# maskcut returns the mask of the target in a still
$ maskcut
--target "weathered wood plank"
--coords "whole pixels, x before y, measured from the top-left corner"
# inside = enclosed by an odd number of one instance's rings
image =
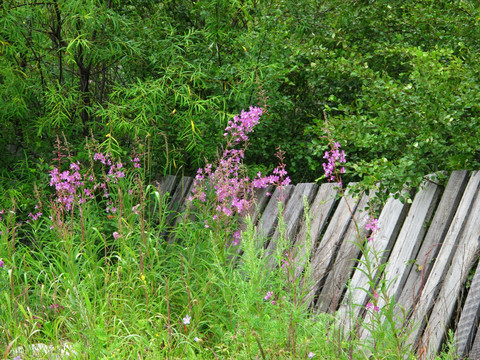
[[[468,171],[456,171],[451,174],[442,197],[421,247],[416,258],[415,267],[411,270],[405,283],[405,285],[397,302],[398,306],[406,310],[412,310],[418,299],[420,292],[428,277],[433,266],[434,261],[440,249],[440,247],[448,231],[451,222],[454,216],[468,181]]]
[[[175,187],[179,180],[179,177],[172,175],[168,175],[166,176],[161,178],[157,180],[153,181],[153,184],[157,190],[158,191],[159,191],[161,195],[163,195],[167,193],[172,194]]]
[[[389,286],[389,297],[398,298],[405,282],[409,269],[412,267],[411,260],[415,258],[426,231],[425,225],[430,221],[441,191],[439,186],[431,182],[427,182],[416,195],[403,225],[400,233],[390,254],[389,261],[385,269],[385,279]],[[385,305],[380,299],[378,307]]]
[[[311,254],[316,250],[315,245],[321,234],[327,225],[327,221],[336,203],[336,195],[335,184],[331,183],[323,183],[320,187],[309,211],[310,223],[310,229],[305,228],[307,223],[303,222],[294,243],[293,248],[294,253],[292,254],[296,268],[295,273],[296,278],[300,277],[303,272],[305,265],[309,260]]]
[[[339,201],[338,206],[315,252],[312,257],[311,264],[311,288],[305,299],[312,306],[314,297],[322,285],[322,281],[334,260],[336,250],[338,249],[349,224],[352,220],[352,215],[356,208],[358,202],[352,196],[347,193],[346,197],[342,197]]]
[[[349,321],[360,321],[363,315],[365,306],[370,298],[368,292],[372,290],[368,284],[368,278],[365,273],[367,270],[364,264],[365,259],[363,255],[361,260],[354,272],[349,286],[337,313],[337,317],[346,332],[356,327],[358,323],[353,324]],[[376,234],[375,238],[371,244],[379,254],[383,254],[378,259],[378,264],[373,260],[373,265],[377,267],[385,263],[388,257],[390,249],[392,248],[406,216],[409,206],[393,198],[389,198],[380,215],[378,221],[379,229]],[[371,275],[375,277],[376,273]]]
[[[473,338],[477,332],[478,324],[480,316],[480,262],[476,268],[475,274],[473,279],[464,305],[462,310],[460,319],[456,329],[456,335],[455,333],[457,355],[462,358],[467,355],[471,347]]]
[[[424,324],[427,320],[427,316],[434,305],[435,300],[442,286],[445,277],[460,240],[460,236],[468,219],[468,216],[472,208],[472,203],[479,187],[480,179],[479,173],[472,175],[467,185],[457,210],[436,258],[428,278],[422,290],[418,301],[411,317],[411,323],[418,323],[409,336],[409,343],[414,347],[420,347],[419,336],[424,328]]]
[[[174,192],[171,199],[169,209],[173,211],[177,212],[183,209],[183,205],[187,200],[187,195],[191,192],[194,181],[193,177],[182,177]]]
[[[358,242],[364,243],[369,232],[365,227],[369,220],[369,216],[367,210],[370,198],[364,193],[355,211],[354,215],[357,222],[351,221],[339,249],[338,254],[330,272],[329,273],[317,301],[317,312],[325,312],[334,313],[340,303],[341,297],[344,291],[350,275],[361,254],[361,249]]]
[[[462,231],[449,268],[442,287],[436,301],[428,322],[429,328],[422,338],[422,342],[428,344],[427,349],[428,357],[439,352],[444,338],[446,329],[454,311],[459,294],[463,287],[467,278],[470,269],[476,256],[478,256],[480,236],[480,197],[476,196],[473,202],[471,209],[468,214],[468,218]],[[472,176],[471,181],[477,181],[477,191],[480,177],[480,172],[475,172]]]
[[[416,256],[426,231],[425,225],[429,222],[432,217],[441,192],[440,187],[432,182],[424,182],[421,189],[415,196],[412,204],[399,235],[396,240],[384,270],[383,277],[388,287],[388,300],[381,296],[377,301],[377,306],[382,309],[390,299],[398,299],[405,283],[408,274],[412,267],[412,261]],[[364,326],[361,336],[364,340],[370,335]],[[370,316],[366,321],[365,325],[370,324]]]
[[[270,185],[265,188],[262,188],[255,190],[254,197],[254,201],[255,205],[249,210],[248,214],[251,218],[252,224],[256,224],[258,220],[265,208],[267,204],[270,199],[271,193],[274,192],[274,187]]]
[[[267,257],[270,257],[269,262],[269,266],[274,266],[276,261],[276,257],[278,257],[277,250],[277,246],[282,240],[283,236],[288,243],[284,245],[285,250],[291,247],[291,240],[296,233],[303,218],[304,208],[304,197],[309,204],[310,204],[319,185],[312,183],[305,183],[303,184],[298,184],[295,188],[283,212],[283,220],[285,224],[285,228],[281,229],[277,227],[268,245],[265,253]]]
[[[475,338],[473,341],[472,347],[468,354],[468,359],[471,360],[480,360],[480,331],[477,331]],[[477,323],[477,329],[478,327],[478,321]]]
[[[263,245],[264,246],[268,245],[268,238],[275,230],[276,225],[278,220],[278,211],[279,203],[282,202],[286,206],[293,191],[295,187],[293,185],[289,185],[281,188],[276,188],[274,192],[271,196],[265,209],[260,219],[257,227],[258,241],[263,243],[257,245],[259,246]]]

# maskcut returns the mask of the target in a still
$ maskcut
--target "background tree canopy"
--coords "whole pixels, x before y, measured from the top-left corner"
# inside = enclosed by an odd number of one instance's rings
[[[382,181],[382,185],[396,192],[406,180],[417,186],[423,176],[434,171],[478,168],[480,160],[479,57],[480,13],[476,1],[386,0],[371,1],[353,0],[264,0],[129,0],[56,0],[39,2],[35,0],[10,0],[2,3],[0,11],[0,123],[2,134],[0,141],[0,164],[3,186],[11,187],[33,176],[45,176],[58,135],[69,143],[72,151],[81,156],[85,149],[86,137],[93,135],[105,149],[122,156],[141,146],[149,154],[152,174],[192,174],[206,159],[213,159],[229,118],[252,105],[262,106],[267,110],[253,137],[247,161],[252,173],[272,169],[276,165],[275,153],[278,146],[286,151],[287,168],[294,182],[313,181],[322,175],[323,152],[329,148],[322,111],[326,111],[331,136],[341,143],[348,157],[347,180],[360,180],[367,186]]]

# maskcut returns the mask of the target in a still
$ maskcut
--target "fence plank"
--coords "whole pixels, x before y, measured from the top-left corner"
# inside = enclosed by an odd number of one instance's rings
[[[428,314],[435,304],[435,300],[442,288],[443,282],[456,251],[463,235],[462,234],[472,209],[472,204],[480,182],[480,173],[476,172],[470,179],[464,192],[456,213],[446,235],[426,283],[421,293],[420,298],[413,312],[411,319],[411,323],[420,323],[414,329],[409,337],[409,342],[412,346],[421,348],[428,343],[423,343],[428,339],[419,340],[419,336],[423,330]],[[463,259],[458,259],[461,265]],[[458,277],[455,281],[460,281]]]
[[[306,301],[311,305],[313,302],[315,295],[322,285],[322,281],[334,260],[335,253],[339,246],[343,238],[345,232],[352,218],[352,214],[355,210],[358,202],[352,196],[347,194],[346,197],[340,199],[339,204],[328,226],[324,235],[320,241],[318,246],[312,258],[311,265],[311,276],[310,280],[312,284],[311,288],[306,297]]]
[[[305,228],[307,223],[303,222],[293,245],[293,252],[294,263],[296,268],[295,273],[296,278],[300,277],[304,270],[306,263],[310,260],[310,256],[315,250],[315,245],[321,234],[327,225],[327,221],[336,203],[335,199],[337,192],[335,189],[335,185],[330,183],[323,183],[320,187],[309,211],[310,223],[310,229]]]
[[[428,277],[433,266],[436,257],[440,249],[442,243],[447,233],[452,220],[459,204],[468,181],[468,171],[455,171],[451,175],[429,228],[415,261],[415,267],[410,271],[403,290],[397,302],[399,306],[406,310],[412,310],[418,299],[420,292]]]
[[[471,347],[473,338],[477,332],[479,318],[480,316],[480,262],[476,268],[475,274],[470,287],[461,315],[456,331],[456,344],[457,356],[463,357],[467,355]]]
[[[153,184],[157,190],[158,191],[159,191],[161,195],[163,195],[167,193],[172,194],[176,184],[178,183],[179,177],[172,175],[168,175],[157,180],[153,181]]]
[[[422,183],[422,187],[416,195],[397,239],[391,252],[383,273],[384,279],[388,287],[388,300],[381,296],[377,301],[377,306],[381,308],[385,307],[390,299],[397,299],[400,295],[407,276],[412,267],[412,261],[416,256],[426,231],[425,225],[430,221],[441,191],[439,186],[431,182]],[[369,332],[364,326],[361,336],[364,340],[369,336]],[[370,324],[371,317],[367,317],[365,325]]]
[[[365,229],[365,226],[369,220],[369,216],[366,210],[369,204],[369,197],[364,193],[355,211],[354,215],[356,219],[356,223],[352,221],[349,226],[345,236],[341,244],[334,264],[326,279],[325,284],[317,301],[317,312],[325,312],[334,313],[339,304],[350,275],[353,270],[358,258],[362,254],[358,242],[364,242],[368,234],[368,230]]]
[[[469,353],[468,354],[468,359],[471,360],[480,360],[480,331],[477,331],[475,338],[473,342],[472,347]],[[477,323],[477,329],[478,327],[478,321]]]
[[[258,241],[263,243],[261,245],[259,242],[258,246],[264,246],[268,245],[268,238],[275,230],[276,225],[278,220],[278,210],[279,202],[283,202],[285,207],[295,187],[293,185],[289,185],[281,188],[276,188],[274,192],[271,196],[265,209],[260,219],[257,227]]]
[[[353,273],[352,279],[337,313],[340,324],[344,327],[344,331],[347,332],[354,328],[356,328],[364,313],[364,308],[368,301],[370,288],[368,284],[368,278],[366,274],[366,268],[364,264],[365,259],[363,255],[361,261]],[[379,254],[383,254],[378,259],[377,267],[383,264],[387,260],[389,252],[399,232],[407,213],[409,206],[393,198],[389,198],[380,215],[378,221],[379,229],[375,236],[374,242],[372,245]],[[355,321],[355,324],[350,322],[350,320]],[[375,272],[372,276],[376,276]]]
[[[285,229],[276,228],[272,237],[268,245],[265,253],[267,257],[270,257],[269,262],[269,266],[274,266],[277,260],[274,255],[277,251],[277,246],[282,236],[290,243],[297,231],[300,223],[303,218],[304,208],[304,197],[306,197],[306,201],[310,204],[319,185],[312,183],[305,183],[303,184],[298,184],[291,195],[282,215],[285,225]],[[292,244],[285,244],[284,248],[289,249]],[[285,233],[281,234],[283,230]]]
[[[436,301],[429,320],[429,328],[424,335],[422,339],[422,343],[427,344],[427,357],[439,352],[449,322],[455,309],[457,298],[464,285],[473,262],[476,256],[478,256],[480,235],[480,197],[476,196],[473,202],[471,209],[468,213],[468,218],[462,231],[456,249],[452,249],[454,253],[453,257],[442,287]],[[472,176],[471,181],[477,182],[477,190],[480,177],[480,172],[475,172]]]

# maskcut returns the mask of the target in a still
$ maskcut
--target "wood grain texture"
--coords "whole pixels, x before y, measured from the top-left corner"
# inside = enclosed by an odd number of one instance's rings
[[[456,337],[456,344],[457,356],[463,357],[467,355],[472,345],[472,342],[477,332],[480,314],[480,262],[476,268],[474,277],[470,286],[466,300],[462,310],[461,316],[456,329],[455,339]]]
[[[310,259],[311,254],[315,252],[315,246],[319,239],[320,235],[324,230],[327,224],[327,221],[336,203],[336,198],[337,192],[335,189],[335,185],[330,183],[323,183],[320,187],[310,208],[309,212],[310,220],[311,218],[309,229],[307,229],[305,221],[303,222],[294,243],[292,256],[296,267],[295,274],[296,278],[299,278],[303,273],[306,264]]]
[[[157,190],[162,195],[168,194],[172,194],[174,189],[175,189],[176,184],[179,182],[180,178],[172,175],[169,175],[154,181],[153,184]]]
[[[480,229],[480,197],[477,196],[468,215],[468,219],[464,227],[462,232],[450,266],[446,275],[443,285],[437,298],[429,320],[429,328],[422,340],[424,343],[428,343],[427,352],[430,356],[439,352],[446,332],[446,328],[450,321],[457,305],[457,300],[463,288],[470,269],[479,251]],[[472,179],[480,178],[480,172],[472,176]]]
[[[451,175],[443,193],[442,197],[421,247],[416,257],[414,266],[409,273],[403,289],[397,302],[398,307],[408,310],[412,310],[429,275],[441,246],[448,231],[448,229],[457,209],[468,181],[468,171],[455,171]]]
[[[277,188],[274,192],[269,198],[269,200],[265,210],[259,220],[257,228],[258,240],[258,246],[268,246],[269,237],[274,233],[276,225],[278,220],[279,208],[279,202],[283,202],[285,207],[288,202],[290,197],[293,192],[295,187],[293,185],[289,185],[282,188],[283,189]]]
[[[370,298],[369,294],[372,290],[369,285],[369,281],[366,273],[365,258],[362,254],[361,261],[354,270],[353,275],[342,302],[337,313],[337,317],[345,332],[347,332],[356,327],[358,322],[362,317],[364,312],[364,308]],[[371,245],[375,247],[375,251],[383,255],[373,262],[375,268],[385,263],[388,258],[389,252],[393,246],[407,213],[409,206],[393,198],[389,198],[382,211],[378,220],[379,228]],[[374,277],[377,275],[374,271],[371,275]]]
[[[281,254],[278,254],[278,251],[289,251],[292,246],[291,241],[295,236],[298,230],[300,224],[303,219],[304,209],[304,197],[309,205],[310,204],[319,186],[313,183],[306,183],[304,184],[298,184],[291,195],[287,204],[284,209],[282,216],[285,225],[284,230],[277,226],[267,247],[265,254],[269,259],[269,267],[274,266]],[[280,250],[276,247],[280,244]],[[281,244],[283,240],[286,244]]]
[[[312,257],[311,264],[311,272],[310,281],[312,285],[305,300],[311,305],[313,304],[314,296],[320,288],[323,280],[329,270],[332,263],[333,263],[336,252],[340,245],[344,235],[352,219],[352,215],[356,208],[358,202],[351,196],[347,194],[346,197],[340,199],[338,206],[323,236],[320,240],[316,250]]]
[[[411,333],[409,337],[409,343],[415,348],[422,348],[427,345],[426,341],[428,337],[427,333],[421,342],[418,337],[421,334],[428,319],[428,315],[436,303],[437,296],[442,288],[447,273],[458,248],[465,227],[480,183],[480,176],[478,172],[472,175],[469,180],[461,199],[460,203],[439,251],[429,276],[423,288],[418,302],[415,307],[410,321],[417,325]],[[460,263],[463,263],[463,259],[459,259]],[[460,281],[459,277],[456,281]]]
[[[365,241],[369,233],[365,226],[369,220],[367,209],[369,204],[369,196],[363,195],[355,211],[354,215],[356,219],[356,223],[351,221],[339,249],[338,254],[325,282],[317,301],[317,312],[323,312],[334,313],[337,309],[349,278],[361,254],[361,246]]]
[[[412,261],[416,256],[421,244],[426,231],[425,225],[430,221],[437,203],[441,191],[439,186],[432,182],[424,182],[422,186],[421,190],[417,193],[410,208],[401,230],[396,240],[383,273],[383,277],[388,287],[387,294],[387,298],[380,296],[377,302],[377,306],[381,309],[386,306],[390,299],[397,299],[400,295],[407,276],[413,265]],[[369,331],[364,329],[361,335],[364,340],[369,337]],[[366,320],[366,324],[370,324],[369,317]]]

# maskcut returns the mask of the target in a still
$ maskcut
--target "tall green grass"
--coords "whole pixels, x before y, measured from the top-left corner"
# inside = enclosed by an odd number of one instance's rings
[[[206,227],[204,219],[211,219],[214,211],[204,204],[193,202],[183,212],[172,219],[168,204],[169,196],[150,185],[145,185],[141,171],[127,169],[125,177],[109,184],[109,199],[97,194],[93,200],[75,204],[71,211],[63,210],[53,196],[37,196],[43,215],[29,222],[19,218],[18,206],[12,201],[0,220],[0,258],[4,263],[0,271],[0,348],[4,359],[34,359],[30,345],[39,343],[60,347],[67,342],[75,351],[74,359],[395,359],[414,356],[404,347],[405,353],[399,353],[394,328],[373,322],[370,331],[377,346],[368,341],[363,343],[353,334],[344,334],[332,315],[310,313],[305,299],[310,283],[295,277],[295,265],[285,261],[284,252],[292,250],[284,234],[280,238],[273,263],[284,266],[268,267],[273,262],[264,253],[265,238],[261,238],[249,217]],[[239,246],[232,245],[232,228],[243,228]],[[104,211],[108,200],[117,207],[116,213]],[[22,355],[14,354],[12,349],[24,348]],[[280,214],[278,227],[282,229],[283,220]],[[453,355],[443,354],[443,358],[450,359]]]

